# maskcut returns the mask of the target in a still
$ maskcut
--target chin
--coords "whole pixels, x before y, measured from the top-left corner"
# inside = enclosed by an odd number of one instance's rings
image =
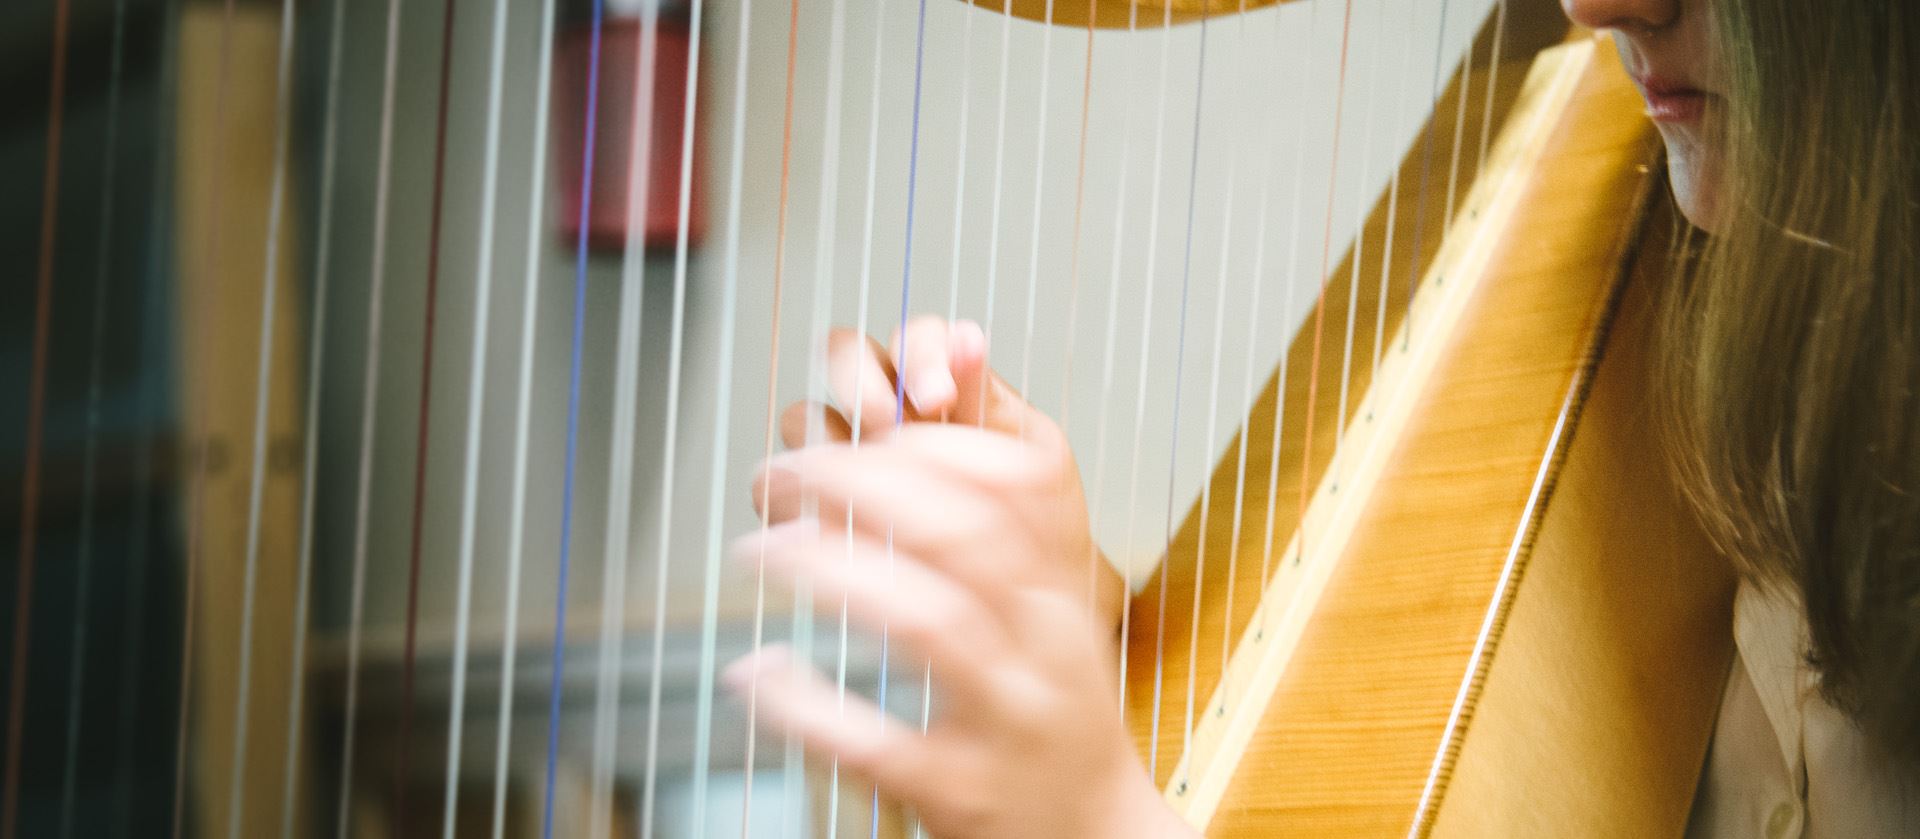
[[[1718,166],[1693,137],[1676,137],[1663,131],[1667,151],[1669,180],[1676,207],[1690,224],[1710,234],[1724,232],[1725,220],[1717,198]]]
[[[1718,216],[1715,205],[1696,185],[1685,181],[1677,176],[1670,176],[1671,188],[1676,207],[1690,224],[1710,234],[1722,232],[1721,220]]]

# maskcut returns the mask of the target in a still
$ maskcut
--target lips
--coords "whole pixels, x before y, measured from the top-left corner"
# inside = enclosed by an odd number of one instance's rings
[[[1708,94],[1685,84],[1654,77],[1638,80],[1648,105],[1647,114],[1654,121],[1669,123],[1690,123],[1698,121],[1704,112]]]

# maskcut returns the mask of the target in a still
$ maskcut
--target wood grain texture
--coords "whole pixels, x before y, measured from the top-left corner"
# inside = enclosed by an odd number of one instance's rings
[[[1659,434],[1649,401],[1653,306],[1667,269],[1674,218],[1664,200],[1650,220],[1574,437],[1504,625],[1498,653],[1483,677],[1468,738],[1462,744],[1431,834],[1450,837],[1565,835],[1678,837],[1685,826],[1731,655],[1732,568],[1713,549],[1682,502],[1654,442]]]
[[[1459,207],[1454,226],[1414,294],[1403,323],[1362,397],[1313,493],[1298,527],[1281,553],[1290,559],[1266,582],[1259,611],[1250,618],[1259,631],[1241,636],[1191,732],[1168,794],[1169,802],[1193,824],[1204,825],[1212,818],[1328,583],[1357,537],[1358,526],[1427,390],[1443,383],[1434,376],[1445,353],[1474,323],[1465,314],[1493,269],[1492,259],[1524,208],[1520,201],[1536,178],[1546,148],[1582,81],[1594,65],[1594,45],[1582,42],[1542,53],[1530,70],[1521,95],[1481,173]]]
[[[1406,833],[1411,828],[1445,731],[1465,732],[1466,717],[1449,720],[1492,599],[1526,519],[1523,514],[1562,409],[1597,360],[1638,197],[1647,186],[1656,143],[1610,50],[1602,50],[1604,72],[1589,73],[1553,140],[1519,228],[1510,233],[1469,314],[1473,329],[1449,349],[1377,492],[1241,763],[1209,835],[1336,835]],[[1624,675],[1567,680],[1589,691],[1583,709],[1612,708],[1615,728],[1667,711],[1647,699],[1706,703],[1706,717],[1690,709],[1672,721],[1684,745],[1660,758],[1623,759],[1623,765],[1678,764],[1704,741],[1713,690],[1721,671],[1693,666],[1714,652],[1698,635],[1725,620],[1711,608],[1711,585],[1706,599],[1675,596],[1664,629],[1687,634],[1698,654],[1649,655],[1649,645],[1618,645],[1598,656],[1564,644],[1534,653],[1576,672],[1596,657]],[[1282,480],[1271,538],[1252,492],[1237,520],[1231,507],[1237,471],[1230,457],[1215,474],[1212,515],[1191,514],[1168,563],[1169,600],[1164,638],[1188,639],[1193,567],[1200,551],[1253,558],[1289,535],[1288,507],[1298,505],[1297,484]],[[1467,736],[1469,747],[1433,792],[1442,801],[1450,779],[1481,803],[1478,813],[1536,814],[1498,751]],[[1239,629],[1228,615],[1252,610],[1244,580],[1229,598],[1219,578],[1202,589],[1203,643],[1193,664],[1202,686],[1217,679],[1222,649],[1218,626]],[[1652,801],[1609,800],[1617,784],[1562,807],[1558,828],[1574,827],[1595,801],[1672,820],[1675,797],[1690,797],[1692,776],[1675,776]],[[1533,713],[1528,696],[1507,686],[1531,677],[1496,664],[1495,675],[1474,684],[1492,708],[1479,721]],[[1138,678],[1154,663],[1152,631],[1131,637],[1129,716],[1139,728],[1152,718],[1149,683]],[[1157,768],[1163,783],[1181,744],[1185,692],[1162,690]],[[1568,761],[1603,738],[1580,726],[1581,716],[1561,714],[1560,739],[1533,739],[1535,747]],[[1524,631],[1552,596],[1581,598],[1580,588],[1562,582],[1516,596],[1511,616]],[[1542,551],[1577,547],[1604,555],[1611,549],[1576,538],[1579,514],[1559,513],[1562,524],[1539,530]],[[1471,825],[1449,811],[1445,822],[1470,835],[1538,832],[1484,821]],[[1188,668],[1184,652],[1165,644],[1164,685],[1184,685]],[[1247,428],[1249,441],[1270,435],[1275,382]],[[1143,627],[1159,627],[1155,585],[1140,604]],[[1654,677],[1688,685],[1663,692],[1626,690]],[[1534,784],[1577,782],[1532,765]],[[1686,517],[1668,504],[1664,520],[1678,534]],[[1580,489],[1572,498],[1605,499],[1605,489]],[[1265,467],[1269,453],[1250,449],[1250,461]],[[1289,397],[1298,388],[1299,370],[1288,370]],[[1281,475],[1299,467],[1283,450]],[[1693,544],[1676,534],[1668,543],[1684,550]],[[1629,752],[1648,737],[1617,744]]]
[[[1181,753],[1189,673],[1203,702],[1219,679],[1219,669],[1258,607],[1268,566],[1290,560],[1281,554],[1302,512],[1302,467],[1311,363],[1311,320],[1286,348],[1282,367],[1270,376],[1240,432],[1213,473],[1206,504],[1194,502],[1166,553],[1169,560],[1127,611],[1127,716],[1159,783],[1166,784]],[[1520,0],[1514,5],[1497,80],[1489,63],[1473,63],[1451,80],[1400,169],[1400,190],[1379,198],[1356,244],[1332,270],[1320,301],[1332,334],[1343,336],[1349,320],[1354,324],[1354,346],[1362,353],[1350,375],[1350,392],[1363,395],[1371,385],[1377,323],[1386,337],[1400,330],[1415,277],[1425,274],[1444,237],[1455,113],[1464,95],[1469,112],[1484,108],[1491,80],[1495,127],[1504,122],[1535,53],[1566,37],[1565,19],[1551,2]],[[1332,456],[1335,429],[1347,423],[1358,400],[1340,412],[1340,387],[1320,389],[1312,406],[1317,430],[1306,473],[1316,483]],[[1478,173],[1479,120],[1468,119],[1459,147],[1474,151],[1459,158],[1459,181],[1472,183]],[[1212,653],[1189,659],[1185,654],[1195,634],[1192,613],[1197,570],[1208,569],[1198,627],[1198,648]],[[1162,665],[1161,725],[1156,734],[1152,677],[1157,661]],[[1494,56],[1491,26],[1477,39],[1473,56]],[[1322,376],[1338,375],[1342,353],[1334,347]],[[1350,287],[1359,260],[1359,289]],[[1167,609],[1159,609],[1162,581]],[[1274,405],[1283,387],[1284,405]],[[1381,343],[1385,352],[1403,349]],[[1244,447],[1244,479],[1239,472]]]
[[[1270,378],[1211,479],[1209,494],[1189,509],[1158,575],[1133,602],[1127,616],[1129,685],[1124,700],[1143,752],[1152,759],[1157,781],[1166,786],[1181,749],[1190,661],[1198,699],[1205,700],[1233,643],[1240,638],[1259,603],[1268,567],[1292,560],[1280,554],[1298,522],[1306,407],[1313,366],[1310,324],[1292,339],[1281,368]],[[1386,337],[1400,330],[1415,278],[1427,273],[1448,228],[1447,177],[1455,145],[1465,150],[1458,161],[1460,192],[1480,174],[1481,119],[1454,120],[1463,96],[1468,113],[1481,114],[1491,94],[1495,129],[1504,123],[1536,53],[1566,37],[1566,23],[1554,2],[1515,0],[1503,41],[1495,48],[1493,26],[1484,27],[1470,56],[1501,58],[1497,87],[1489,92],[1487,64],[1474,62],[1455,74],[1433,108],[1431,118],[1400,166],[1398,191],[1381,197],[1362,230],[1356,250],[1350,250],[1330,273],[1321,295],[1331,347],[1320,360],[1322,383],[1313,410],[1317,430],[1306,475],[1317,482],[1335,450],[1336,429],[1346,424],[1360,398],[1353,396],[1343,415],[1337,382],[1344,362],[1339,347],[1351,322],[1358,359],[1352,364],[1349,392],[1366,394],[1372,380],[1376,325]],[[1206,569],[1197,645],[1205,654],[1189,659],[1185,653],[1194,636],[1195,570]],[[1158,754],[1154,748],[1152,672],[1162,663]],[[1166,584],[1166,610],[1159,609],[1161,582]],[[1382,342],[1385,353],[1405,348]]]

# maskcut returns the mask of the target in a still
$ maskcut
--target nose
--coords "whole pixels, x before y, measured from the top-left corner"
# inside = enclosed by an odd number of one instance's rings
[[[1660,29],[1678,18],[1680,0],[1561,0],[1562,7],[1574,22],[1591,29],[1619,29],[1644,32]]]

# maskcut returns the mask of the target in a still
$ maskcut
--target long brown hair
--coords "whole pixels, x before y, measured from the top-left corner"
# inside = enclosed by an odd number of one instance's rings
[[[1714,24],[1731,86],[1726,113],[1716,115],[1725,160],[1718,197],[1725,230],[1694,243],[1699,253],[1666,297],[1661,348],[1665,395],[1681,479],[1716,539],[1751,578],[1795,592],[1804,603],[1811,634],[1810,662],[1821,676],[1822,691],[1890,755],[1920,766],[1920,54],[1920,9],[1907,0],[1715,0]]]

